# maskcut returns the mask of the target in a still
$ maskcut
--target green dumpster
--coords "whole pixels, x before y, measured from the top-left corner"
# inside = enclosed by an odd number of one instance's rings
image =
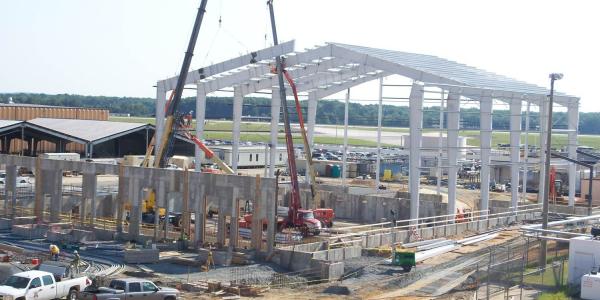
[[[395,251],[394,254],[392,262],[393,265],[402,266],[403,270],[409,272],[412,268],[412,267],[416,265],[415,255],[415,251]]]

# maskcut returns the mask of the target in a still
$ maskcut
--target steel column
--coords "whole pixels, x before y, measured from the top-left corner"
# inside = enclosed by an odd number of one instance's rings
[[[271,96],[271,118],[270,141],[270,154],[269,158],[270,162],[269,168],[269,172],[268,176],[272,178],[275,176],[275,166],[277,162],[277,155],[278,135],[281,106],[281,102],[278,89],[273,89]],[[310,122],[309,125],[309,134],[311,130],[311,127],[313,131],[315,126],[310,126]],[[309,122],[311,121],[309,113]]]
[[[577,159],[577,144],[578,126],[579,118],[578,103],[571,103],[568,107],[568,153],[569,157],[573,159]],[[569,163],[569,169],[568,173],[569,179],[569,185],[568,206],[574,206],[575,202],[576,176],[576,164],[572,163]]]
[[[382,122],[382,118],[383,114],[382,110],[383,94],[383,78],[379,78],[379,99],[378,103],[377,136],[377,147],[376,170],[376,187],[379,191],[380,179],[380,172],[381,168],[380,164],[381,154],[381,140]]]
[[[512,210],[516,212],[518,203],[518,195],[519,177],[520,155],[521,118],[522,103],[521,99],[513,99],[510,103],[510,146],[511,168],[511,202]]]
[[[197,85],[196,108],[196,137],[201,140],[203,140],[204,134],[204,128],[206,105],[206,95],[204,92],[203,85],[199,83]],[[204,155],[203,151],[196,145],[195,148],[195,171],[201,171],[201,162]]]
[[[343,148],[342,159],[343,163],[342,168],[342,186],[346,187],[346,179],[348,170],[347,169],[347,163],[348,141],[348,125],[349,105],[350,93],[350,89],[348,89],[346,95],[344,109],[344,133]]]
[[[424,96],[423,85],[415,82],[412,86],[409,101],[410,116],[409,120],[410,128],[410,171],[409,175],[410,197],[410,219],[415,220],[419,217],[419,197],[420,177],[421,151],[423,118],[423,109],[422,111]],[[417,223],[417,221],[411,221],[411,223]]]
[[[307,120],[307,134],[308,142],[311,148],[314,149],[314,129],[316,124],[317,102],[316,94],[312,92],[308,94]],[[310,182],[310,174],[309,172],[310,168],[308,160],[306,163],[306,169],[305,174],[306,182]]]
[[[529,143],[529,138],[530,116],[531,102],[527,100],[527,107],[525,119],[525,128],[524,159],[522,165],[523,166],[522,185],[522,203],[525,205],[527,198],[527,191],[528,169],[528,165]]]
[[[479,209],[483,211],[482,214],[486,214],[489,207],[490,174],[491,170],[490,165],[491,143],[492,123],[492,115],[493,99],[488,96],[483,96],[480,101],[480,151],[481,163],[480,178],[481,200]]]
[[[446,146],[447,144],[448,162],[448,199],[447,214],[452,215],[456,213],[456,187],[458,171],[458,148],[459,146],[458,135],[460,127],[459,123],[460,119],[460,95],[451,91],[448,95],[447,105],[448,109],[448,129]],[[454,218],[449,221],[453,222]]]
[[[156,118],[155,123],[155,146],[154,153],[159,153],[160,143],[159,141],[162,136],[164,131],[166,99],[166,91],[159,87],[161,85],[157,85],[157,91],[155,113]]]
[[[239,149],[240,139],[241,123],[243,103],[243,96],[238,86],[234,88],[233,107],[233,130],[232,153],[231,161],[232,165],[232,169],[237,172],[239,161]]]

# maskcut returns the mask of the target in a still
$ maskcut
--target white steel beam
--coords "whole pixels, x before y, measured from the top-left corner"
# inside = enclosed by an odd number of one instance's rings
[[[379,78],[379,99],[378,104],[377,127],[377,149],[376,168],[376,172],[375,176],[376,182],[376,188],[379,192],[380,179],[381,165],[381,141],[382,121],[383,113],[382,109],[383,105],[383,78]]]
[[[513,99],[510,104],[510,136],[511,178],[511,206],[513,211],[517,212],[518,198],[519,175],[520,157],[520,149],[522,102],[520,99]]]
[[[458,138],[460,126],[459,124],[460,118],[460,95],[454,92],[450,92],[447,99],[448,119],[447,148],[449,169],[448,167],[448,199],[447,214],[452,215],[456,213],[456,187],[458,172],[458,157],[459,143]],[[454,217],[448,221],[454,222]],[[411,144],[412,146],[412,139]]]
[[[372,56],[354,51],[335,45],[331,45],[332,49],[332,56],[337,57],[344,58],[376,69],[383,70],[390,73],[404,76],[420,82],[431,82],[454,85],[460,85],[464,83],[439,76],[427,73],[417,69],[397,64]]]
[[[157,87],[157,91],[155,113],[155,144],[154,153],[159,153],[160,144],[160,140],[164,131],[165,115],[166,95],[166,91],[158,86]]]
[[[239,159],[239,149],[241,128],[241,124],[243,103],[243,96],[240,90],[238,87],[234,88],[233,107],[233,130],[232,153],[232,159],[231,157],[232,168],[236,173],[238,169]]]
[[[419,197],[421,153],[420,155],[422,140],[423,114],[424,86],[416,82],[412,86],[409,101],[409,105],[410,115],[409,119],[410,129],[410,171],[409,175],[410,195],[410,220],[417,220],[419,216]]]
[[[579,118],[579,108],[578,103],[574,102],[569,105],[567,115],[568,113],[568,153],[569,157],[573,159],[577,159],[577,141]],[[576,165],[573,163],[569,163],[569,170],[568,174],[569,178],[569,185],[568,206],[574,206],[575,202],[576,176]]]
[[[487,214],[487,210],[489,209],[490,175],[491,170],[490,165],[491,144],[492,124],[492,113],[493,101],[490,96],[483,96],[480,101],[480,153],[481,163],[480,178],[481,200],[479,210],[483,211],[483,214]]]
[[[314,93],[309,93],[308,96],[307,119],[306,121],[307,127],[307,136],[308,142],[310,149],[314,149],[314,131],[316,123],[317,104],[317,100]],[[310,166],[308,161],[306,161],[306,167],[305,174],[306,182],[310,182]]]
[[[307,64],[300,66],[288,67],[287,72],[294,80],[299,89],[307,82],[311,84],[311,88],[347,78],[352,75],[357,76],[364,73],[375,71],[375,69],[359,65],[343,68],[336,72],[328,71],[332,69],[347,65],[350,61],[334,58],[319,62],[318,64]],[[269,69],[268,75],[262,77],[249,75],[245,76],[239,76],[247,79],[241,80],[235,79],[222,84],[218,84],[213,88],[221,88],[229,86],[230,82],[241,83],[242,93],[246,95],[266,89],[271,89],[278,85],[277,76],[271,75]],[[254,77],[257,80],[249,80]],[[287,92],[291,96],[291,90]]]
[[[524,157],[522,165],[523,169],[522,182],[522,203],[525,205],[527,201],[527,184],[529,171],[528,170],[529,143],[529,136],[530,120],[531,102],[527,102],[527,108],[525,118],[525,130]]]
[[[438,147],[437,168],[436,172],[437,178],[436,183],[437,185],[436,190],[436,194],[439,195],[441,194],[441,181],[443,173],[442,165],[443,155],[443,139],[444,119],[445,103],[444,105],[445,99],[445,92],[442,88],[440,97],[439,120],[439,126]]]
[[[201,88],[201,84],[198,84],[196,99],[196,137],[202,140],[204,136],[204,128],[206,105],[206,95]],[[203,156],[202,150],[195,144],[195,171],[201,171],[201,161]]]
[[[317,104],[317,100],[316,96],[314,92],[310,92],[312,93],[308,93],[308,97],[307,118],[307,134],[309,142],[309,146],[310,145],[312,149],[314,146],[314,131],[316,124]]]
[[[342,171],[342,186],[344,187],[346,186],[347,168],[347,163],[348,141],[348,131],[349,105],[350,93],[350,89],[348,89],[346,95],[344,109],[344,134],[343,147],[342,160],[343,164]]]
[[[323,88],[317,89],[315,92],[317,99],[321,99],[334,94],[340,92],[344,90],[375,79],[386,77],[392,74],[385,72],[381,72],[383,73],[379,73],[371,75],[364,75],[357,78],[351,79],[340,84],[333,85]]]
[[[281,106],[281,102],[279,94],[278,89],[274,89],[271,95],[271,118],[270,141],[270,153],[269,157],[270,159],[269,172],[268,177],[275,177],[275,166],[277,162],[277,153],[279,122],[280,118]]]
[[[273,59],[274,57],[283,55],[294,51],[294,47],[295,41],[293,40],[278,45],[260,50],[235,58],[231,59],[212,65],[195,70],[189,72],[186,78],[186,84],[194,83],[205,78],[226,72],[263,60]],[[179,76],[175,76],[165,80],[158,81],[157,86],[165,91],[173,90],[176,86],[177,81]]]
[[[270,89],[277,86],[277,76],[272,71],[272,64],[257,63],[232,71],[202,80],[206,86],[205,90],[208,93],[236,85],[242,86],[242,94],[247,95],[265,89]],[[339,67],[349,63],[351,61],[333,58],[323,59],[331,54],[328,48],[320,48],[317,50],[312,50],[312,52],[305,52],[290,56],[286,60],[287,70],[293,78],[310,75],[319,72],[325,72],[329,69]]]

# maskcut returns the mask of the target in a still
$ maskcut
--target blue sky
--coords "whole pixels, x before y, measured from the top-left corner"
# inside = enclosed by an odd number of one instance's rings
[[[275,0],[277,24],[280,41],[296,39],[296,48],[300,49],[331,41],[437,55],[532,83],[547,86],[549,72],[564,72],[565,78],[556,84],[558,90],[582,97],[582,111],[600,111],[596,101],[600,94],[595,78],[600,66],[597,32],[600,27],[600,20],[597,16],[600,6],[596,1],[511,0],[497,1],[471,0],[421,0],[417,1],[385,0],[358,1],[348,0]],[[200,0],[1,0],[0,8],[0,92],[34,92],[118,96],[154,96],[155,81],[177,74]],[[271,45],[269,22],[265,0],[210,0],[192,64],[195,68]],[[375,87],[358,92],[358,98],[374,98],[378,94]],[[222,17],[222,27],[218,25],[218,17]]]

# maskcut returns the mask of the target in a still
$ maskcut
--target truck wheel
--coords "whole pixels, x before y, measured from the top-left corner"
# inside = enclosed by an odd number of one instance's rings
[[[316,236],[320,234],[320,230],[314,230],[313,235]]]
[[[404,265],[406,266],[402,266],[403,271],[407,272],[411,272],[410,271],[412,268],[412,266],[408,265]]]
[[[78,291],[75,289],[71,289],[69,292],[68,296],[67,297],[68,300],[77,300],[78,298]]]
[[[327,224],[328,229],[329,228],[332,228],[333,226],[333,221],[331,221],[331,222]]]
[[[169,297],[165,297],[164,300],[175,300],[175,298],[171,296],[167,296]]]

